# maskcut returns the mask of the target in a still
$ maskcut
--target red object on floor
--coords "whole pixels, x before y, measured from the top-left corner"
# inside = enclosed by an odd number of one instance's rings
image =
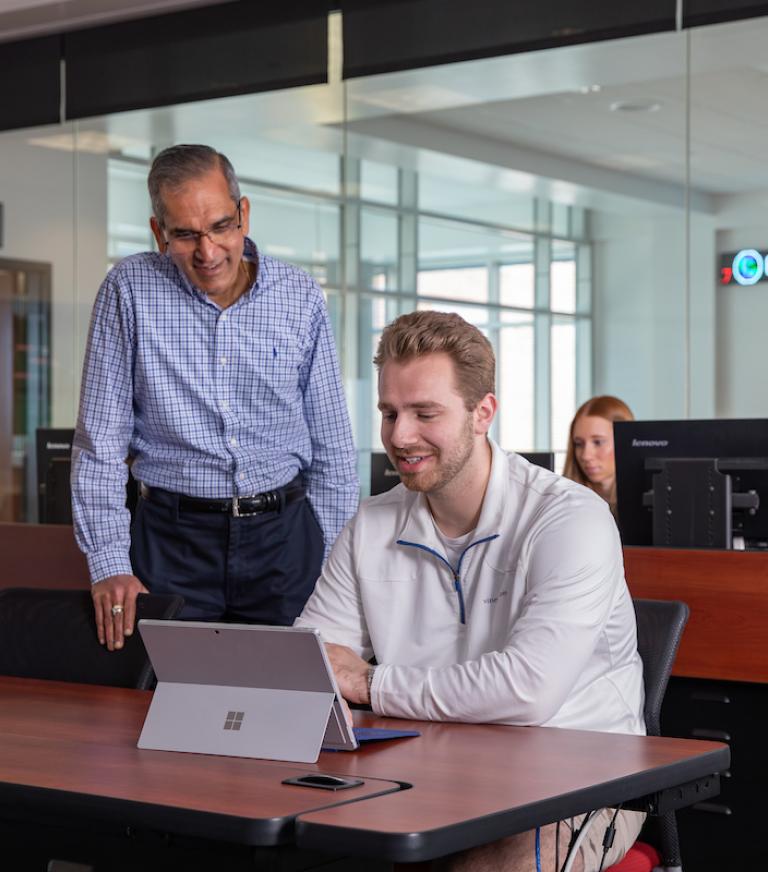
[[[606,872],[649,872],[661,862],[659,855],[653,847],[643,842],[636,842],[630,849],[621,861],[607,869]]]

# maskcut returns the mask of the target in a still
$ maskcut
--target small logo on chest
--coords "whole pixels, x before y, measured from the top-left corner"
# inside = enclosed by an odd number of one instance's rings
[[[495,596],[483,599],[483,603],[486,604],[492,605],[498,602],[499,600],[508,595],[508,590],[503,590]]]

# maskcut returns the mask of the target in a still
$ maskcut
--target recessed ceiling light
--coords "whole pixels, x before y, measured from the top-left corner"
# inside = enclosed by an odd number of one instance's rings
[[[635,100],[622,100],[611,103],[610,110],[616,112],[656,112],[663,106],[660,102],[648,99],[637,99]]]
[[[587,94],[600,92],[602,90],[601,85],[597,84],[592,84],[590,85],[586,85],[580,86],[577,90],[578,93],[586,95]]]

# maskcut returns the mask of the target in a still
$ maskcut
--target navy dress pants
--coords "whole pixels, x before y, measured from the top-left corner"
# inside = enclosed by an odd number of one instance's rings
[[[151,592],[177,594],[184,597],[186,605],[181,615],[183,619],[290,625],[300,613],[318,578],[323,556],[323,535],[307,498],[293,502],[282,509],[246,517],[180,510],[178,496],[165,492],[162,501],[139,498],[132,526],[131,557],[134,573]]]

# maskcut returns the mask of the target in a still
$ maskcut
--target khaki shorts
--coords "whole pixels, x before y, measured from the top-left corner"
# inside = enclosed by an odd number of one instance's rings
[[[646,816],[644,812],[620,811],[616,817],[614,841],[606,856],[602,866],[603,870],[618,862],[627,852],[636,841]],[[615,810],[608,808],[600,811],[592,822],[579,851],[584,861],[584,872],[599,872],[603,853],[603,840],[605,832],[613,817]],[[574,826],[580,827],[584,816],[564,821],[568,834]]]

